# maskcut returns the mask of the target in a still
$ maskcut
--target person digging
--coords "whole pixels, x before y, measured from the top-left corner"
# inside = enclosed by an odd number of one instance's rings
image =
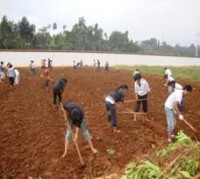
[[[63,78],[59,80],[54,84],[53,89],[53,104],[55,108],[57,104],[57,96],[59,101],[59,102],[58,104],[62,102],[62,95],[64,91],[65,87],[67,83],[68,82],[66,78]]]
[[[121,85],[117,88],[113,90],[106,96],[105,100],[105,104],[107,112],[107,120],[110,126],[111,125],[113,129],[113,132],[118,133],[122,132],[118,129],[117,128],[117,119],[116,108],[116,104],[120,104],[118,105],[122,110],[122,108],[125,109],[123,105],[124,100],[126,91],[128,90],[128,85],[124,84],[122,85]]]
[[[192,92],[192,86],[190,85],[184,85],[186,86],[182,89],[184,90],[178,90],[170,94],[166,100],[165,105],[164,103],[164,108],[166,116],[167,122],[168,142],[168,143],[172,143],[174,138],[175,138],[174,129],[175,131],[176,123],[175,114],[179,116],[177,117],[181,120],[186,122],[183,116],[180,111],[178,106],[181,104],[183,98],[185,97]]]
[[[76,141],[77,141],[79,130],[80,129],[85,139],[87,140],[92,152],[95,154],[98,153],[98,150],[94,148],[92,143],[91,136],[86,126],[84,118],[84,112],[81,106],[78,104],[70,102],[63,102],[65,103],[60,103],[61,108],[64,114],[64,118],[68,125],[67,126],[65,142],[64,154],[63,152],[62,158],[63,156],[64,158],[67,154],[67,152],[70,140],[73,139],[75,145],[78,153],[79,154],[79,158],[81,162],[81,164],[84,164],[83,160],[81,155]],[[74,136],[72,131],[74,126],[76,127],[76,131]],[[68,117],[68,121],[67,119]]]

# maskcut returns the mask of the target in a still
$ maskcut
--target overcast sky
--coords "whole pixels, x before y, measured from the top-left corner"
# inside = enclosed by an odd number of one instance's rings
[[[87,26],[97,23],[109,36],[113,30],[122,32],[129,31],[129,39],[136,41],[141,41],[154,37],[161,41],[163,40],[171,45],[175,45],[178,43],[184,46],[188,46],[192,43],[196,44],[200,42],[200,0],[0,0],[0,19],[5,14],[11,21],[18,22],[24,16],[28,17],[29,22],[36,25],[37,29],[52,23],[56,22],[58,26],[58,31],[64,24],[68,27],[66,29],[71,31],[73,25],[78,22],[79,17],[84,17]]]

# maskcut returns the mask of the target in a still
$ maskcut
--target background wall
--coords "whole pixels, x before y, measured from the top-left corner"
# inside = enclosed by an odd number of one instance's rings
[[[139,55],[127,54],[120,54],[102,53],[98,53],[64,52],[5,52],[1,51],[0,54],[0,61],[4,61],[5,65],[9,62],[11,62],[15,67],[20,66],[28,66],[30,62],[30,60],[34,60],[35,64],[39,67],[41,63],[41,59],[46,59],[50,58],[53,62],[53,66],[72,66],[74,60],[77,62],[81,60],[82,60],[84,65],[89,65],[90,67],[93,63],[94,58],[95,60],[99,59],[101,63],[101,66],[104,66],[106,61],[108,61],[111,66],[116,65],[136,65],[159,66],[200,66],[200,58],[188,57],[184,57],[162,56]]]

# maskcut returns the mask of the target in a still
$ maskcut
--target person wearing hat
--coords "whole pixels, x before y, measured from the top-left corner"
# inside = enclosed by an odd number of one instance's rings
[[[65,87],[67,83],[67,79],[65,78],[63,78],[59,80],[54,84],[53,89],[53,103],[56,107],[56,102],[58,96],[59,102],[59,103],[62,102],[62,95]]]
[[[136,74],[134,79],[135,79],[134,85],[134,89],[136,97],[136,103],[134,111],[139,113],[141,102],[143,107],[143,111],[145,114],[148,110],[148,104],[147,99],[148,101],[148,95],[150,92],[150,88],[148,83],[144,78],[143,79],[141,74]]]
[[[61,108],[64,112],[65,116],[66,114],[65,119],[69,118],[68,119],[68,122],[66,134],[65,141],[65,147],[64,152],[62,156],[65,157],[67,154],[68,147],[71,140],[73,138],[76,143],[78,137],[78,133],[79,129],[80,129],[84,137],[87,141],[90,147],[92,152],[95,154],[98,152],[93,146],[90,133],[89,132],[85,123],[84,114],[84,112],[82,108],[79,104],[70,102],[63,102],[65,103],[60,103],[61,107]],[[76,127],[76,132],[74,136],[72,131],[74,126]]]
[[[128,86],[125,84],[122,85],[112,91],[106,96],[105,101],[106,108],[108,115],[108,122],[111,123],[114,132],[119,132],[121,131],[117,129],[117,122],[116,107],[116,103],[120,103],[123,104],[126,91],[127,89],[128,91]]]
[[[170,144],[175,136],[174,134],[174,130],[176,125],[175,114],[177,114],[179,119],[181,120],[185,119],[184,118],[179,109],[179,105],[181,104],[183,98],[187,96],[192,90],[192,86],[190,85],[185,85],[183,89],[181,90],[177,90],[169,95],[164,105],[165,112],[167,121],[168,141]]]

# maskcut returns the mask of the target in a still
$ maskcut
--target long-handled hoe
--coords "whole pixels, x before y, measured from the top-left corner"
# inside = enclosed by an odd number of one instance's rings
[[[153,98],[148,97],[150,98],[141,99],[137,99],[129,100],[124,101],[124,103],[129,103],[137,101],[143,101],[148,100]]]
[[[133,114],[134,116],[134,121],[137,121],[137,118],[136,120],[138,114],[139,115],[145,115],[146,117],[147,113],[139,112],[134,112],[130,110],[126,109],[126,110],[121,112],[117,112],[117,113],[124,114]],[[145,119],[148,121],[149,121],[147,118]]]
[[[81,165],[81,167],[85,167],[85,163],[84,162],[81,154],[77,143],[76,141],[72,130],[67,119],[66,112],[63,107],[61,102],[60,104],[61,108],[64,114],[64,118],[67,122],[67,126],[68,124],[70,131],[71,129],[72,135],[72,139],[75,145],[76,149],[78,153],[79,158]]]
[[[185,123],[186,124],[194,131],[196,132],[197,131],[189,122],[184,119],[183,120]]]

